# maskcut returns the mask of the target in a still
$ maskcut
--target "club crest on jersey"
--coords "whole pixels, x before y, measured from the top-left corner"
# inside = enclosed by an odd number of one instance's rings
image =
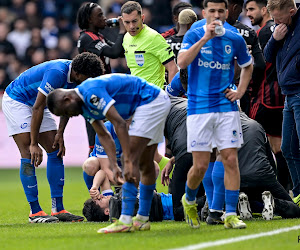
[[[99,99],[100,100],[98,96],[97,98],[97,96],[93,94],[90,99],[91,104],[92,104],[97,107],[99,103]]]
[[[142,67],[144,64],[144,55],[142,54],[135,54],[135,59],[138,66]]]
[[[226,45],[225,48],[225,52],[228,54],[232,53],[231,52],[231,46],[230,45]]]

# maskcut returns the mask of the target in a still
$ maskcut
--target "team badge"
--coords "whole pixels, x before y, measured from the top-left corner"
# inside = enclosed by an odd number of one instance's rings
[[[21,129],[23,129],[27,128],[28,124],[29,123],[24,122],[26,123],[21,124],[20,128],[21,126]]]
[[[231,52],[231,46],[230,45],[226,45],[225,48],[225,52],[228,54],[232,53]]]
[[[237,131],[235,130],[233,130],[233,136],[236,137],[237,137]]]
[[[144,64],[144,55],[142,54],[135,54],[135,59],[138,66],[142,67]]]
[[[99,97],[97,97],[97,96],[93,94],[90,99],[91,104],[92,104],[97,107],[99,103]]]

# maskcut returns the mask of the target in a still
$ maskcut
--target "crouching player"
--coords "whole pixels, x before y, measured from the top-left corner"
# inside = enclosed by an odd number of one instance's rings
[[[134,231],[135,229],[142,230],[150,230],[149,217],[149,212],[155,186],[155,170],[153,161],[158,142],[163,142],[163,132],[166,117],[170,109],[170,101],[168,96],[164,91],[140,78],[135,76],[119,74],[111,74],[86,80],[74,90],[69,90],[57,89],[50,94],[47,99],[47,104],[50,111],[56,115],[69,117],[81,114],[90,122],[97,133],[100,140],[108,156],[114,174],[115,182],[122,173],[117,164],[115,146],[110,134],[105,127],[102,121],[105,117],[112,122],[122,147],[124,160],[124,173],[125,183],[123,184],[122,201],[122,210],[120,218],[108,227],[99,229],[97,233],[112,233]],[[138,189],[137,191],[138,184],[140,187],[140,198],[139,209],[136,217],[132,218]],[[132,116],[132,120],[129,130],[125,120]]]

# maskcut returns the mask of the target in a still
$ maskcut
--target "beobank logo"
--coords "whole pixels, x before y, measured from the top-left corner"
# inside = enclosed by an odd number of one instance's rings
[[[202,66],[206,68],[216,69],[225,70],[230,70],[230,63],[226,64],[221,64],[220,62],[216,61],[209,61],[211,62],[204,61],[206,62],[202,61],[199,57],[198,62],[198,66],[202,67]]]

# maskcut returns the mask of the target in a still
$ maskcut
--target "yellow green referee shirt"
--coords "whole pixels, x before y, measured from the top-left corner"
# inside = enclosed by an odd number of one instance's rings
[[[144,24],[144,27],[138,35],[132,36],[128,33],[125,34],[123,41],[123,46],[125,51],[125,55],[127,63],[132,75],[141,77],[151,83],[163,88],[165,80],[165,68],[163,65],[169,62],[174,59],[174,55],[172,50],[169,45],[161,35],[156,31]]]

